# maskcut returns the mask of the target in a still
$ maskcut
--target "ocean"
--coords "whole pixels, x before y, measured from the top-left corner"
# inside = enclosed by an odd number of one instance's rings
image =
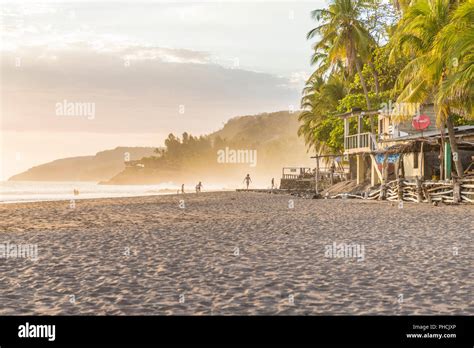
[[[0,203],[28,202],[81,199],[117,197],[126,197],[141,196],[163,194],[174,194],[181,189],[181,186],[171,182],[152,185],[99,185],[94,182],[61,182],[27,181],[2,181],[0,184]],[[186,192],[194,192],[194,186],[190,185],[184,187]],[[214,188],[207,187],[207,190],[223,190],[220,188]],[[78,195],[74,195],[74,190],[78,190]]]

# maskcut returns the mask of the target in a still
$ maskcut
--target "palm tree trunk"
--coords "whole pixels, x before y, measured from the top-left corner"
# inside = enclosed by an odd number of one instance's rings
[[[371,109],[370,100],[369,101],[368,91],[365,79],[362,74],[362,72],[359,60],[357,58],[355,63],[357,71],[357,72],[359,76],[360,80],[366,100],[367,108],[369,110]]]
[[[355,63],[356,67],[364,93],[366,101],[367,109],[370,110],[371,108],[370,100],[369,99],[367,87],[365,79],[362,74],[360,63],[358,59],[356,59]],[[375,133],[375,129],[373,120],[373,116],[370,116],[370,121],[371,133],[373,134]]]
[[[444,150],[445,142],[444,138],[445,128],[445,124],[443,123],[441,124],[440,137],[440,150],[439,154],[440,164],[440,173],[439,180],[443,180],[445,179],[444,170]]]
[[[451,116],[449,115],[446,120],[446,124],[448,129],[448,135],[451,147],[451,151],[453,155],[453,160],[455,164],[457,175],[460,179],[463,175],[463,169],[461,160],[457,144],[455,137],[454,128]]]
[[[371,60],[368,61],[369,66],[371,69],[372,74],[374,79],[375,91],[376,95],[378,96],[380,90],[378,78],[378,74]]]

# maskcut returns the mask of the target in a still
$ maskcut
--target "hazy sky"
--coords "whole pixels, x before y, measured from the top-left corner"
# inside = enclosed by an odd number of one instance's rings
[[[32,166],[61,157],[93,154],[98,151],[119,146],[160,146],[169,132],[180,134],[185,131],[200,135],[220,128],[226,120],[234,116],[297,108],[303,82],[310,72],[311,43],[304,36],[314,26],[309,11],[323,6],[323,1],[189,1],[185,2],[143,1],[118,2],[108,1],[61,2],[1,1],[1,160],[0,180]]]

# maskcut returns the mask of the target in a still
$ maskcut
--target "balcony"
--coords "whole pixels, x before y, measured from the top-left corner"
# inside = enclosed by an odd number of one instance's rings
[[[344,137],[344,154],[352,154],[366,152],[371,152],[376,150],[377,148],[376,136],[368,131],[367,133],[363,133],[352,135],[348,135]]]
[[[369,153],[378,149],[377,139],[377,135],[371,132],[367,132],[367,122],[363,122],[364,117],[369,117],[373,122],[372,117],[379,117],[379,110],[375,110],[363,111],[358,109],[353,110],[337,116],[344,120],[344,155],[354,154]],[[355,125],[353,121],[357,121]],[[350,134],[351,132],[356,134]]]

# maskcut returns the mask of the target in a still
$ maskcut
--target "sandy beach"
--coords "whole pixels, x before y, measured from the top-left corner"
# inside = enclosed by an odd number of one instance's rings
[[[384,315],[429,314],[474,314],[473,240],[474,206],[438,206],[405,203],[402,210],[396,204],[346,200],[313,200],[284,195],[243,192],[212,193],[85,200],[77,200],[74,207],[67,201],[8,204],[0,205],[0,243],[37,245],[38,259],[12,257],[0,259],[0,315],[37,314],[92,315],[305,315],[380,314]],[[342,244],[359,246],[359,256],[328,256],[328,248]]]

